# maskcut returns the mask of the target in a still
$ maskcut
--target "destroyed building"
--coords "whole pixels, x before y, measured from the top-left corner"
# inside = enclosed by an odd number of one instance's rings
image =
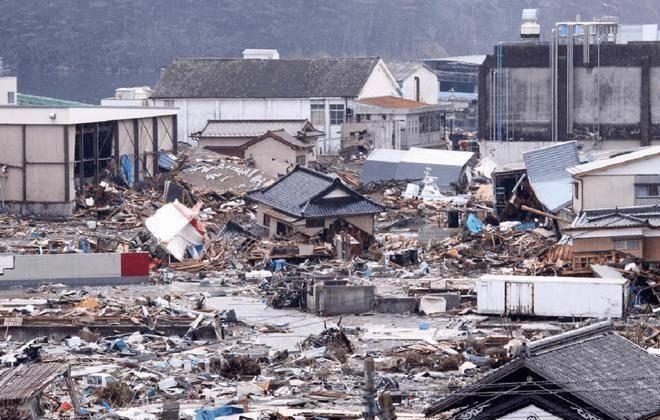
[[[0,115],[0,169],[0,201],[6,209],[17,213],[67,216],[71,214],[75,206],[76,191],[81,190],[85,183],[97,183],[109,173],[130,186],[138,184],[144,179],[155,176],[159,171],[158,161],[160,153],[176,151],[177,111],[172,109],[156,108],[77,106],[50,107],[46,106],[4,106]]]
[[[604,322],[533,342],[521,349],[514,360],[482,377],[473,383],[456,391],[425,410],[426,416],[435,416],[441,413],[452,413],[452,418],[486,419],[549,418],[580,419],[640,419],[655,418],[660,412],[660,397],[656,390],[660,379],[660,358],[648,353],[638,346],[613,332],[610,322]]]
[[[271,185],[248,193],[247,197],[257,203],[257,221],[264,226],[268,227],[270,235],[290,236],[297,232],[301,232],[309,236],[314,236],[326,230],[326,237],[332,240],[335,234],[347,229],[359,242],[364,243],[361,239],[374,234],[374,215],[385,211],[385,207],[358,193],[347,186],[338,178],[297,165],[294,170]]]
[[[474,153],[469,152],[428,149],[415,147],[405,151],[401,150],[375,149],[369,155],[362,168],[360,175],[360,184],[365,185],[383,183],[421,180],[428,175],[436,178],[437,184],[441,191],[454,193],[464,191],[468,184],[469,168],[471,163],[473,163]],[[426,168],[430,168],[430,172],[426,174]]]

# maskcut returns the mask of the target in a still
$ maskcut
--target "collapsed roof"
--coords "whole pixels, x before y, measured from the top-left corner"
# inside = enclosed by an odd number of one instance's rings
[[[473,152],[438,150],[412,147],[408,150],[376,149],[372,151],[365,162],[360,175],[360,184],[365,185],[372,183],[392,181],[408,181],[424,179],[426,168],[430,169],[430,176],[436,177],[438,187],[445,190],[450,189],[459,184],[467,166],[474,156]]]

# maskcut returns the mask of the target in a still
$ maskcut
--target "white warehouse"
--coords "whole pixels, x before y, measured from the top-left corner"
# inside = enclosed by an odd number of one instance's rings
[[[376,57],[357,58],[279,59],[272,55],[267,58],[233,58],[229,59],[205,58],[176,59],[164,69],[151,97],[155,106],[174,107],[179,108],[179,141],[188,141],[192,133],[202,131],[209,120],[310,120],[315,127],[327,135],[319,139],[318,153],[325,154],[337,152],[340,146],[341,126],[352,113],[355,101],[362,98],[385,96],[402,96],[396,81],[382,60]]]

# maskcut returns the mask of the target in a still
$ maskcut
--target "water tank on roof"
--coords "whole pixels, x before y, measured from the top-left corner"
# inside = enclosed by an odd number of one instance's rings
[[[522,22],[520,32],[521,38],[527,38],[540,39],[540,33],[539,9],[523,9],[522,14]]]

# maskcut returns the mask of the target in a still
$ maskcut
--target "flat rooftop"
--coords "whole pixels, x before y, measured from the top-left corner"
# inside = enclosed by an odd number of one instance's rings
[[[92,123],[109,121],[171,116],[178,114],[178,108],[113,106],[79,105],[42,106],[36,105],[22,106],[9,105],[0,107],[0,125],[68,125]]]

